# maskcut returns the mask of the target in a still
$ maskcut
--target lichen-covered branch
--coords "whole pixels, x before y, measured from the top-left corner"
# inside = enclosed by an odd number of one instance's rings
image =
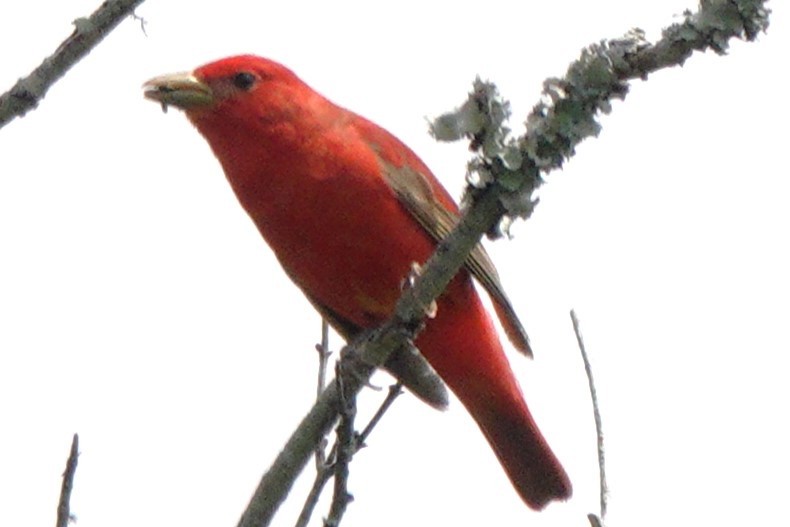
[[[694,51],[711,50],[720,54],[726,53],[730,39],[739,38],[750,41],[767,28],[769,11],[764,0],[703,0],[697,12],[685,11],[682,21],[665,29],[660,40],[649,44],[641,30],[635,28],[622,37],[593,44],[584,49],[579,58],[570,65],[562,78],[549,78],[544,83],[541,100],[536,104],[526,120],[527,134],[517,138],[511,137],[508,129],[502,126],[510,114],[508,102],[502,100],[493,84],[476,79],[470,98],[454,112],[441,116],[432,124],[431,133],[439,140],[456,140],[462,137],[471,138],[473,148],[479,155],[470,162],[468,195],[472,197],[483,187],[494,181],[507,190],[502,200],[509,216],[528,218],[536,204],[533,193],[543,182],[542,175],[560,167],[575,151],[575,147],[585,138],[597,135],[601,128],[597,120],[599,113],[610,113],[612,99],[624,99],[628,91],[628,80],[647,79],[648,75],[660,69],[683,64]]]
[[[79,18],[74,21],[75,30],[57,49],[52,55],[44,59],[41,64],[27,76],[19,79],[11,89],[0,96],[0,129],[15,118],[23,116],[38,105],[52,85],[62,77],[73,66],[83,58],[126,17],[145,0],[106,0],[88,17]]]

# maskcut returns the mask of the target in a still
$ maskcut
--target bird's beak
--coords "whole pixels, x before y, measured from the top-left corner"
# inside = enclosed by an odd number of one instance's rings
[[[214,96],[210,87],[198,79],[191,73],[177,73],[153,78],[143,84],[144,96],[161,104],[164,111],[171,105],[184,110],[189,110],[194,108],[210,106],[214,103]]]

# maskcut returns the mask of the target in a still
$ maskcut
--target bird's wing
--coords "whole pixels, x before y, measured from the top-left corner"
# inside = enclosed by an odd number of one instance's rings
[[[407,165],[397,167],[381,159],[385,179],[400,201],[410,213],[435,240],[440,241],[454,228],[460,218],[457,212],[448,208],[445,202],[451,198],[444,196],[437,196],[435,189],[442,188],[437,181],[433,181],[422,172]],[[502,286],[494,264],[482,245],[478,244],[472,251],[465,262],[465,267],[485,289],[492,299],[497,314],[508,337],[516,348],[527,355],[532,356],[527,334]]]

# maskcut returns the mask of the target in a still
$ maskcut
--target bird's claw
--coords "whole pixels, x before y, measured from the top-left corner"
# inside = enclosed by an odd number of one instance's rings
[[[421,274],[422,270],[420,264],[412,261],[410,270],[402,286],[402,289],[411,288],[414,286],[417,277]],[[431,319],[435,318],[438,310],[438,306],[435,300],[426,305],[421,306],[427,318]]]

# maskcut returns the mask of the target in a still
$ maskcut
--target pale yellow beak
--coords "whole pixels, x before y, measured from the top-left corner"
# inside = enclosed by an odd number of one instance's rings
[[[214,96],[210,87],[198,79],[191,73],[176,73],[156,77],[149,80],[143,84],[144,96],[161,104],[164,111],[171,105],[184,110],[200,107],[211,106],[214,102]]]

